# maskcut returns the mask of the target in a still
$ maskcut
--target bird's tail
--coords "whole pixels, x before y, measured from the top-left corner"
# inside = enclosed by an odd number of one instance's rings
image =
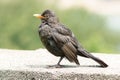
[[[108,67],[108,66],[105,62],[100,59],[96,57],[92,56],[91,58],[97,62],[102,66],[100,67]]]
[[[80,50],[78,54],[79,55],[84,57],[93,59],[95,61],[101,65],[101,67],[108,67],[108,66],[105,62],[98,58],[94,56],[85,50]]]

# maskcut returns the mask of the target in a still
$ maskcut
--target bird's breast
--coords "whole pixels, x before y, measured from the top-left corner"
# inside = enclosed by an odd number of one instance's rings
[[[49,28],[45,29],[41,29],[43,28],[39,29],[39,35],[42,37],[47,37],[51,35],[51,30]]]
[[[55,45],[54,40],[53,42],[52,37],[53,29],[52,28],[48,26],[44,26],[44,27],[39,28],[39,35],[41,39],[41,40],[44,44],[48,46],[48,45],[53,46]]]

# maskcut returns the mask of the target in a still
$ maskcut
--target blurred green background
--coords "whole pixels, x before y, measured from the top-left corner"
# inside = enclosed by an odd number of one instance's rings
[[[120,33],[119,31],[114,31],[110,30],[106,24],[106,17],[104,16],[89,12],[83,8],[79,8],[75,7],[63,10],[59,8],[58,8],[56,4],[58,0],[57,0],[52,3],[51,3],[47,2],[50,0],[0,0],[0,48],[15,49],[21,49],[25,50],[32,49],[37,49],[43,47],[41,42],[40,41],[38,33],[38,27],[40,24],[40,20],[33,17],[33,14],[36,13],[40,13],[47,9],[50,9],[54,11],[60,19],[60,21],[72,30],[77,38],[85,48],[91,52],[113,53],[119,53],[120,51],[120,38],[118,34]]]

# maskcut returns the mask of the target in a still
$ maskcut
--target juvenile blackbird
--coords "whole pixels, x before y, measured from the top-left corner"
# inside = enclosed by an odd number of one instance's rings
[[[43,44],[47,49],[50,52],[54,55],[57,56],[61,57],[60,58],[59,63],[58,61],[57,66],[60,66],[60,63],[64,57],[68,59],[70,62],[74,62],[78,65],[80,64],[77,58],[77,55],[88,58],[90,58],[99,63],[101,67],[107,67],[108,65],[100,59],[94,56],[87,51],[83,48],[75,37],[71,30],[66,27],[62,24],[60,23],[58,17],[56,17],[55,13],[53,11],[49,10],[45,10],[42,14],[34,14],[35,17],[36,15],[36,17],[41,19],[41,25],[39,27],[39,35],[41,40]]]

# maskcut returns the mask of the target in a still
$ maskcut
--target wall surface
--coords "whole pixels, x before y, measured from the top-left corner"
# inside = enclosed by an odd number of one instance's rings
[[[95,53],[97,54],[92,53],[97,57],[98,57],[103,60],[107,63],[108,63],[109,67],[105,68],[102,68],[98,66],[100,65],[93,61],[93,60],[81,57],[78,57],[79,61],[81,65],[79,66],[73,63],[70,63],[68,60],[64,59],[63,60],[61,63],[63,67],[62,68],[58,68],[50,67],[48,66],[54,65],[58,62],[59,58],[52,55],[45,49],[31,50],[14,50],[0,49],[0,80],[120,80],[120,55],[118,54],[103,54]]]

